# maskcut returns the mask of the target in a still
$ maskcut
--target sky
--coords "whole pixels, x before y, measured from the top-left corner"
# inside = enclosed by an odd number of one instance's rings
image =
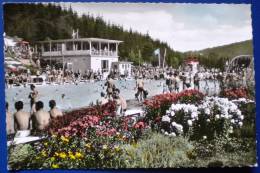
[[[153,3],[71,3],[62,5],[67,7],[71,5],[72,9],[80,15],[89,13],[95,16],[102,16],[105,21],[123,26],[126,31],[132,28],[133,31],[137,31],[144,34],[148,33],[154,39],[158,39],[164,42],[167,42],[170,47],[175,50],[180,51],[200,50],[206,48],[218,46],[246,40],[252,39],[251,14],[251,4],[195,4]]]

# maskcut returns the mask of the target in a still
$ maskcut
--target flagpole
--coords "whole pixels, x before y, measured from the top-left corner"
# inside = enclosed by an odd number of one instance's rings
[[[159,51],[159,55],[158,53],[159,63],[159,69],[160,67],[160,48]]]
[[[163,62],[163,70],[164,68],[165,63],[166,51],[166,47],[165,49]]]
[[[140,61],[141,55],[140,48],[138,54],[139,58],[138,56],[139,60],[139,68],[140,66]]]

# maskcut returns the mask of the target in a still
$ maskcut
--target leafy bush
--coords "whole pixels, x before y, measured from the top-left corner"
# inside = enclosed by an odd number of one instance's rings
[[[155,168],[178,167],[189,167],[190,159],[193,148],[193,144],[185,138],[181,137],[170,138],[170,137],[159,134],[154,133],[145,139],[140,140],[136,143],[131,145],[127,145],[123,146],[123,154],[121,158],[123,160],[125,160],[125,164],[126,168]]]
[[[24,144],[19,144],[21,145],[13,146],[9,146],[11,147],[8,152],[8,160],[9,168],[12,170],[17,170],[22,169],[28,165],[29,161],[31,157],[31,156],[35,154],[32,146],[28,144],[22,145]]]

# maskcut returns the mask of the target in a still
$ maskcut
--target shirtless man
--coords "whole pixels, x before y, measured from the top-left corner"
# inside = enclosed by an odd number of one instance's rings
[[[37,130],[44,130],[48,125],[50,121],[50,116],[49,112],[44,111],[43,109],[44,105],[42,101],[38,101],[37,103],[36,101],[36,112],[34,113],[33,120],[33,128]]]
[[[31,108],[31,112],[32,114],[36,112],[35,108],[35,104],[37,100],[38,95],[38,91],[35,89],[35,85],[32,84],[30,87],[31,89],[31,91],[29,95],[30,102]]]
[[[50,112],[49,110],[51,118],[55,118],[63,115],[62,111],[61,111],[56,107],[56,103],[55,100],[50,100],[49,102]]]
[[[107,82],[106,81],[105,86],[107,86],[107,93],[108,99],[111,99],[112,98],[113,90],[115,87],[113,80],[109,74]]]
[[[14,121],[12,115],[9,111],[9,106],[7,102],[6,103],[6,125],[7,135],[9,135],[14,133]]]
[[[144,85],[144,82],[141,76],[140,75],[138,80],[137,78],[136,85],[137,91],[138,99],[139,103],[142,99],[143,100]]]
[[[120,90],[118,89],[116,89],[114,93],[114,99],[116,102],[118,108],[117,110],[117,114],[119,115],[124,114],[127,108],[127,104],[125,99],[121,96],[120,95]]]
[[[21,101],[19,101],[15,103],[15,108],[17,111],[14,115],[14,129],[15,131],[22,130],[29,130],[30,128],[30,122],[31,116],[29,112],[27,112],[23,111],[23,102]]]

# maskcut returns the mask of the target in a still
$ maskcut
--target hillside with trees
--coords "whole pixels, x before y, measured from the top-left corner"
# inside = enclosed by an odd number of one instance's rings
[[[226,45],[209,48],[198,51],[188,52],[184,53],[186,54],[185,58],[186,57],[189,55],[195,56],[199,59],[200,63],[207,67],[215,67],[219,68],[224,69],[224,66],[225,62],[236,56],[241,55],[253,55],[253,44],[252,40],[247,40],[245,41],[239,42]]]
[[[40,4],[5,4],[3,8],[4,14],[4,30],[7,35],[20,37],[33,44],[37,41],[52,39],[66,39],[71,38],[71,36],[73,29],[79,29],[79,35],[81,38],[90,37],[104,38],[124,41],[119,48],[119,52],[120,60],[125,60],[132,61],[136,64],[151,63],[155,65],[158,64],[157,59],[153,53],[157,48],[161,48],[161,57],[163,57],[164,51],[167,48],[167,53],[166,60],[167,64],[174,67],[178,67],[182,63],[183,55],[182,53],[172,50],[168,44],[159,40],[152,39],[148,34],[144,35],[135,31],[129,30],[124,30],[122,26],[116,25],[109,22],[105,22],[102,17],[94,17],[90,14],[87,14],[80,16],[70,8],[66,9],[57,4]]]

